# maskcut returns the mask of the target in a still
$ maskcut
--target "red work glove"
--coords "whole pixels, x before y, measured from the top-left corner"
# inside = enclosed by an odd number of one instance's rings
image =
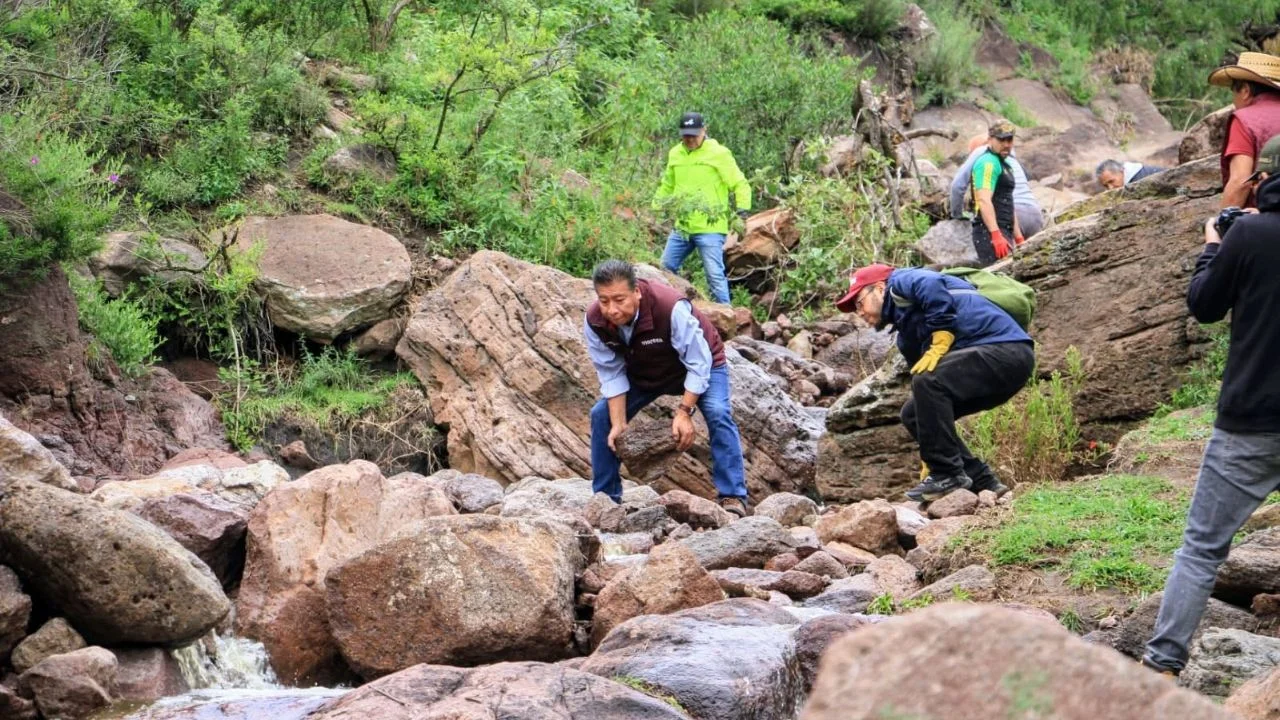
[[[1016,232],[1014,237],[1016,246],[1020,246],[1026,242],[1025,237],[1020,232]]]
[[[996,258],[1001,259],[1007,257],[1010,253],[1010,247],[1008,242],[1000,231],[997,230],[991,233],[991,240]]]

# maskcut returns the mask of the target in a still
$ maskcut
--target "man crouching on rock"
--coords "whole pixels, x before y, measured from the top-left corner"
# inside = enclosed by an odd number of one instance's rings
[[[731,414],[729,378],[722,341],[716,328],[679,291],[660,283],[637,280],[633,266],[623,261],[610,259],[596,267],[592,276],[597,299],[587,310],[584,331],[588,351],[600,381],[603,398],[591,409],[591,459],[594,491],[605,493],[620,503],[622,491],[615,441],[633,416],[662,395],[683,395],[672,424],[672,433],[681,452],[692,446],[697,432],[692,417],[700,408],[709,430],[713,480],[722,507],[740,517],[747,513],[747,496],[739,430]]]
[[[1035,365],[1033,341],[1012,317],[962,279],[923,269],[896,269],[888,265],[876,264],[858,269],[851,278],[849,291],[835,304],[842,312],[855,312],[877,330],[891,324],[897,333],[897,347],[912,368],[912,396],[902,407],[901,420],[918,445],[927,473],[922,473],[923,481],[905,494],[919,503],[933,501],[957,489],[990,490],[1000,495],[1008,491],[987,464],[973,455],[959,436],[955,419],[993,408],[1007,402],[1028,382]]]

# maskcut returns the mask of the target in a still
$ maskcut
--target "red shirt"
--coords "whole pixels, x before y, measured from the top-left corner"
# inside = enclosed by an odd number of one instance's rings
[[[1233,116],[1230,121],[1227,137],[1222,156],[1228,158],[1234,155],[1245,155],[1254,156],[1254,141],[1247,133],[1243,126]]]

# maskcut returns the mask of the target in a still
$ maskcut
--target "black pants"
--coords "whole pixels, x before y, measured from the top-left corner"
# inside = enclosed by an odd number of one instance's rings
[[[991,234],[979,216],[974,219],[972,225],[972,239],[979,261],[980,267],[985,267],[998,261],[996,256]],[[1014,243],[1013,230],[1009,228],[1001,228],[1002,233],[1008,243]]]
[[[988,466],[972,454],[960,437],[955,426],[956,419],[996,407],[1006,402],[1025,386],[1033,371],[1035,362],[1033,345],[1025,342],[984,345],[956,350],[944,355],[933,372],[912,376],[912,398],[902,407],[901,420],[920,448],[920,456],[934,475],[956,475],[962,472],[978,482],[991,473]]]

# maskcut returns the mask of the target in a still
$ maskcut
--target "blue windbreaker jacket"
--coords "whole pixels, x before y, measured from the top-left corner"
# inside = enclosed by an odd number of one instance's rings
[[[897,346],[910,365],[915,363],[930,346],[933,331],[946,329],[956,335],[952,350],[988,344],[1015,342],[1032,343],[1030,336],[1005,312],[993,302],[975,292],[973,286],[959,278],[926,269],[908,268],[894,270],[889,278],[881,317],[883,325],[892,325],[897,332]]]

